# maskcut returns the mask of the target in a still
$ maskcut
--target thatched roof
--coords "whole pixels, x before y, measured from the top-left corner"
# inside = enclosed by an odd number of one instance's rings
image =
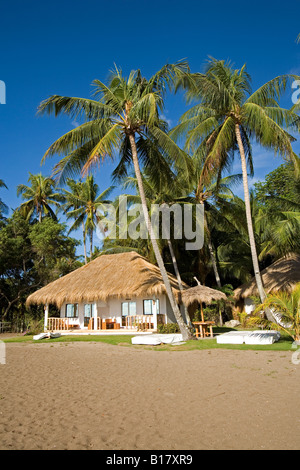
[[[227,299],[226,295],[220,291],[202,285],[198,285],[198,286],[186,289],[182,294],[182,300],[185,305],[188,306],[194,303],[199,303],[204,302],[202,303],[210,304],[214,301],[223,300]]]
[[[273,264],[262,271],[262,280],[266,294],[282,291],[291,292],[296,284],[300,282],[300,254],[290,254],[273,263]],[[242,285],[234,291],[234,296],[236,299],[245,298],[252,296],[258,296],[258,292],[256,284],[255,277],[253,277],[251,281]]]
[[[144,258],[135,252],[124,253],[100,256],[89,263],[47,285],[29,296],[27,300],[27,305],[36,304],[52,304],[56,305],[60,308],[64,302],[72,303],[89,302],[100,300],[105,301],[109,298],[130,298],[140,296],[156,296],[166,292],[165,288],[159,268],[149,262]],[[176,298],[179,298],[179,290],[177,280],[173,275],[169,274],[170,283]],[[184,284],[184,288],[189,287]]]

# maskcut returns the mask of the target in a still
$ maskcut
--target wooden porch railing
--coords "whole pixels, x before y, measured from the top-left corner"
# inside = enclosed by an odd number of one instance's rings
[[[70,325],[69,324],[69,318],[61,318],[55,317],[51,317],[49,318],[48,319],[48,330],[52,331],[63,330],[69,330]]]
[[[153,329],[154,327],[153,316],[151,315],[130,315],[126,317],[126,328],[133,329],[133,328],[137,328],[138,330],[142,330]]]
[[[92,316],[89,320],[88,327],[89,330],[94,330],[94,319]],[[102,324],[101,319],[100,317],[97,317],[97,330],[101,329],[102,328]]]

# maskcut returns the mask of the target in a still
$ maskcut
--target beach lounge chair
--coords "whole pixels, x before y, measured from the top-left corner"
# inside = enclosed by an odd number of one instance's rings
[[[280,332],[273,330],[257,330],[253,331],[231,331],[217,336],[217,344],[246,344],[250,345],[250,344],[254,345],[265,344],[272,344],[280,339]]]

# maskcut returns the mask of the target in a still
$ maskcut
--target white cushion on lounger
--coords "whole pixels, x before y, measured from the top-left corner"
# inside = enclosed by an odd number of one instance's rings
[[[251,334],[246,337],[245,338],[245,344],[272,344],[280,339],[280,333],[276,331],[271,330],[267,331],[263,331],[257,330],[258,331],[253,331]]]
[[[244,343],[244,339],[248,332],[244,331],[229,331],[231,332],[224,333],[218,336],[217,337],[217,343],[220,344],[242,344]]]
[[[153,338],[152,335],[147,335],[145,336],[137,336],[132,338],[131,341],[132,344],[141,345],[139,344],[148,345],[157,345],[161,344],[161,340],[160,342],[157,338]]]
[[[41,333],[33,336],[33,340],[39,340],[47,338],[49,338],[50,334],[46,332],[47,333]]]
[[[274,330],[256,330],[254,331],[233,331],[222,334],[217,337],[217,343],[220,344],[244,344],[242,343],[249,344],[272,344],[280,339],[280,333]]]
[[[160,334],[154,335],[136,336],[131,339],[132,344],[139,344],[154,345],[158,345],[162,343],[171,344],[177,343],[181,342],[183,338],[181,334],[164,334],[158,335]]]

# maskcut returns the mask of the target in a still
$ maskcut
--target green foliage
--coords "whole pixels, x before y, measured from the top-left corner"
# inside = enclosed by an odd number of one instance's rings
[[[167,134],[167,124],[159,117],[159,112],[163,110],[163,99],[167,89],[171,87],[175,80],[189,70],[186,62],[182,61],[176,64],[167,64],[149,79],[143,77],[140,70],[133,70],[127,78],[117,67],[111,74],[107,84],[97,80],[93,81],[94,89],[93,99],[60,96],[54,95],[42,102],[39,107],[39,114],[58,114],[66,113],[73,119],[82,118],[84,123],[73,129],[54,142],[47,151],[43,159],[47,158],[55,154],[65,155],[56,166],[54,171],[61,181],[65,182],[67,178],[80,173],[86,175],[88,171],[104,161],[107,157],[114,158],[116,152],[120,157],[120,161],[114,173],[115,177],[126,172],[132,164],[132,150],[129,137],[137,135],[136,144],[139,156],[145,165],[152,165],[157,166],[157,154],[150,151],[154,144],[160,147],[162,155],[167,154],[172,155],[173,160],[185,161],[184,153]]]
[[[33,264],[41,284],[46,284],[71,271],[75,268],[80,265],[75,262],[76,258],[75,250],[79,243],[78,241],[69,237],[65,234],[66,230],[66,226],[57,222],[50,218],[44,218],[40,224],[35,224],[30,227],[29,236],[31,247],[34,257]]]
[[[114,188],[112,185],[101,193],[98,185],[96,184],[93,176],[87,176],[86,181],[75,181],[71,179],[66,180],[69,190],[64,190],[65,203],[63,207],[68,219],[74,219],[74,222],[70,229],[70,232],[81,227],[83,230],[83,239],[85,254],[85,262],[87,262],[86,249],[85,245],[87,236],[90,236],[90,259],[92,258],[93,250],[93,235],[95,230],[101,219],[101,211],[105,213],[105,204],[112,203],[108,198]]]
[[[286,162],[265,176],[265,181],[256,183],[254,184],[255,190],[255,196],[258,202],[264,206],[269,211],[284,211],[291,205],[290,203],[298,204],[300,209],[300,179],[296,176],[294,165],[290,162]]]
[[[281,322],[277,326],[284,331],[290,335],[294,340],[299,341],[300,339],[300,283],[298,283],[291,293],[284,292],[280,292],[273,294],[268,295],[265,301],[257,307],[256,311],[265,310],[263,309],[269,308],[273,309],[275,314],[275,312],[281,315]]]
[[[39,288],[62,275],[67,273],[79,266],[75,253],[75,249],[79,242],[66,236],[65,231],[65,226],[50,218],[46,217],[39,223],[31,224],[28,219],[24,217],[20,211],[15,211],[11,217],[6,220],[4,225],[0,230],[0,318],[17,321],[21,317],[24,325],[26,311],[25,302],[28,295]]]
[[[177,323],[169,323],[162,325],[163,324],[159,324],[157,328],[158,333],[163,334],[169,334],[180,333],[180,331],[179,327]]]
[[[55,182],[52,178],[46,177],[41,174],[35,175],[30,173],[29,180],[27,180],[31,183],[30,187],[22,184],[17,186],[17,195],[21,195],[26,202],[22,203],[19,209],[25,217],[33,221],[35,216],[41,223],[44,214],[56,219],[56,216],[52,208],[52,206],[59,208],[60,204],[63,200],[63,197],[61,193],[55,190]]]
[[[29,318],[27,325],[27,335],[35,335],[43,332],[44,330],[44,320],[42,319],[38,319],[30,317]]]
[[[243,311],[243,312],[238,313],[238,320],[240,321],[242,328],[246,328],[247,324],[248,315],[247,313]]]

